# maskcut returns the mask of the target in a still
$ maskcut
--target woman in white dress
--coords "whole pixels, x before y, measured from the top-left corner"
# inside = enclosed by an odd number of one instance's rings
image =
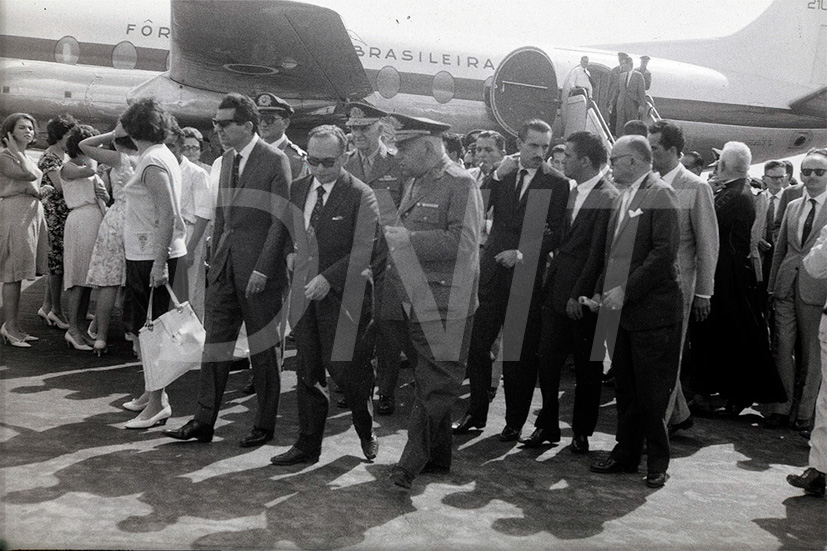
[[[107,211],[100,226],[94,247],[87,277],[87,284],[98,288],[94,325],[96,326],[94,351],[99,356],[107,351],[107,338],[111,317],[119,291],[126,283],[126,262],[123,232],[125,209],[125,200],[124,187],[134,174],[134,168],[137,163],[136,148],[119,123],[114,131],[85,139],[78,145],[87,157],[112,167],[109,175],[114,202]]]
[[[81,141],[98,133],[95,129],[87,125],[79,125],[73,129],[67,142],[67,152],[71,160],[61,168],[60,175],[63,185],[64,198],[70,210],[64,230],[64,288],[69,300],[69,328],[65,336],[67,347],[85,351],[92,351],[91,341],[80,326],[81,320],[85,320],[85,312],[88,306],[91,289],[86,282],[93,249],[103,217],[104,203],[109,197],[104,185],[96,173],[97,162],[85,156],[78,146]]]

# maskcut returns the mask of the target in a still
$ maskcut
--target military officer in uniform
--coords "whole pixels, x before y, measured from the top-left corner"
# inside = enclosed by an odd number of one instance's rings
[[[270,145],[279,149],[286,154],[290,163],[292,180],[295,181],[306,176],[310,173],[306,160],[307,153],[290,140],[285,133],[290,124],[290,116],[294,113],[294,109],[284,100],[271,93],[262,93],[256,96],[255,101],[261,115],[259,129],[262,139]]]
[[[350,129],[356,149],[349,153],[344,168],[354,176],[364,182],[375,191],[380,211],[380,221],[383,226],[394,223],[406,179],[401,175],[397,159],[384,143],[381,138],[386,129],[383,120],[389,113],[364,103],[351,103],[346,106],[346,111],[349,117],[346,124]],[[380,415],[391,415],[395,410],[395,392],[397,384],[402,344],[393,323],[378,316],[374,321],[378,334],[376,382],[379,396],[376,406],[376,413]],[[381,297],[387,294],[383,281],[375,281],[376,297]]]
[[[384,228],[389,257],[385,283],[396,291],[397,302],[383,301],[384,316],[395,319],[405,327],[408,339],[414,350],[415,398],[408,424],[408,440],[398,463],[390,472],[389,481],[396,488],[410,489],[414,478],[422,472],[446,473],[450,470],[452,450],[451,410],[458,396],[464,376],[474,312],[477,306],[477,291],[479,276],[479,246],[483,212],[482,197],[472,176],[446,156],[441,135],[450,126],[431,120],[396,115],[388,119],[396,131],[399,165],[403,174],[414,179],[405,190],[395,223]]]

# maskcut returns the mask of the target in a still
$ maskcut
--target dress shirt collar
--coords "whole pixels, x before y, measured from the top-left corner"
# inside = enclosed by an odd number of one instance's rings
[[[284,144],[288,141],[287,135],[283,133],[281,137],[277,140],[269,144],[273,147],[281,149]]]
[[[585,194],[591,191],[595,186],[603,177],[603,173],[599,172],[598,174],[582,183],[578,183],[577,188],[578,194]]]
[[[827,197],[827,189],[819,195],[815,197],[810,196],[807,189],[805,187],[803,194],[805,204],[809,203],[809,199],[814,199],[818,204],[819,207],[823,206]]]
[[[677,166],[667,173],[659,177],[671,186],[673,184],[674,180],[681,171],[683,165],[680,163],[678,163]]]

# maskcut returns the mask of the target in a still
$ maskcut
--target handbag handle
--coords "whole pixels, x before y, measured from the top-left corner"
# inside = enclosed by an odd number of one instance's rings
[[[149,302],[147,310],[147,315],[145,325],[147,327],[152,327],[153,317],[153,299],[154,291],[155,287],[150,287],[150,291]],[[181,305],[178,299],[168,281],[165,285],[167,291],[176,309],[180,309]]]

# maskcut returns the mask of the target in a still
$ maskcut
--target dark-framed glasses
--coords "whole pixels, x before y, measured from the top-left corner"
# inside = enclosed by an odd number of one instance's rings
[[[338,160],[338,157],[324,158],[320,158],[309,156],[305,159],[310,166],[317,166],[320,164],[326,168],[331,168],[335,165]]]
[[[243,124],[243,122],[232,119],[212,119],[212,123],[214,127],[227,128],[231,124]]]
[[[821,168],[801,168],[800,171],[802,175],[808,177],[815,173],[816,176],[821,177],[827,173],[827,169]]]

